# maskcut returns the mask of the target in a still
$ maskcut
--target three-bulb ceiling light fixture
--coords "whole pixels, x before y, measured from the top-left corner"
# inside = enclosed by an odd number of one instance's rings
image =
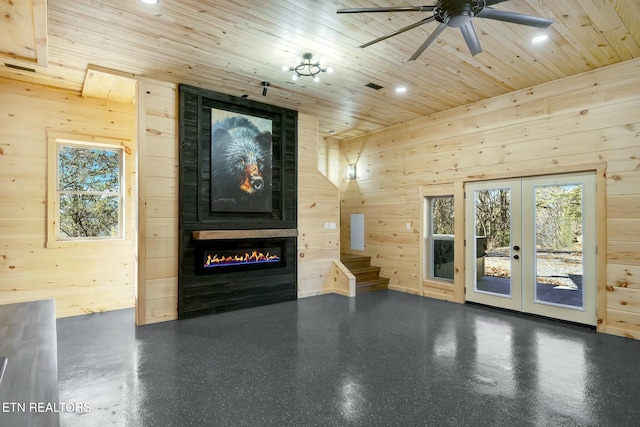
[[[293,71],[292,79],[295,81],[299,77],[304,76],[313,77],[314,82],[318,82],[320,80],[318,75],[322,72],[332,73],[334,69],[330,68],[323,68],[321,65],[321,61],[313,62],[312,61],[313,54],[309,53],[304,53],[300,62],[297,66],[293,67],[285,65],[282,68],[283,71]]]

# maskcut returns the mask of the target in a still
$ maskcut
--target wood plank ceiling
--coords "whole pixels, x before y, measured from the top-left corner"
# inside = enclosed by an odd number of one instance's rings
[[[0,45],[3,63],[32,68],[35,72],[0,66],[0,75],[81,92],[90,65],[131,75],[188,84],[293,109],[319,117],[321,134],[335,131],[335,138],[345,138],[419,117],[640,56],[640,0],[511,0],[493,6],[497,9],[553,18],[554,22],[547,31],[481,18],[472,20],[484,52],[472,57],[459,30],[448,27],[416,61],[407,61],[438,24],[432,22],[363,49],[357,46],[430,16],[428,12],[349,14],[336,14],[337,8],[416,5],[409,0],[160,0],[160,5],[148,5],[138,0],[48,0],[48,30],[43,43],[42,24],[34,29],[33,18],[45,0],[18,1],[35,9],[29,17],[10,9],[14,2],[3,3],[4,20],[0,22],[0,34],[11,34]],[[305,77],[294,83],[281,65],[295,65],[295,58],[308,51],[334,69],[334,74],[322,74],[319,84]],[[545,31],[550,40],[537,46],[530,43],[531,37]],[[17,31],[28,24],[33,31],[33,39]],[[270,81],[267,96],[263,97],[261,81]],[[395,88],[406,85],[407,93],[396,95]],[[377,91],[364,86],[371,82],[383,87]],[[48,42],[48,50],[41,49]]]

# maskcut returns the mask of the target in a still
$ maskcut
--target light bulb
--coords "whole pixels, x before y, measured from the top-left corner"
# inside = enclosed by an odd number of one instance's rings
[[[292,80],[296,81],[298,78],[299,77],[295,74],[293,75],[292,76]]]
[[[316,83],[320,81],[319,77],[317,75],[316,77],[315,75],[314,80]]]
[[[546,35],[541,35],[534,37],[532,40],[533,43],[540,43],[548,39],[548,36]]]
[[[326,69],[327,74],[328,73],[332,73],[333,72],[333,68],[330,67]]]
[[[282,68],[283,71],[289,71],[290,69],[290,67],[286,65],[283,65]]]

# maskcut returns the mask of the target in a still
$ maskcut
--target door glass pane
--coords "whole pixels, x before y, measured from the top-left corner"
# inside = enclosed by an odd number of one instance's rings
[[[582,286],[583,270],[582,233],[583,233],[582,208],[583,190],[581,185],[570,184],[566,185],[535,186],[535,241],[536,265],[535,271],[536,277],[535,302],[556,305],[567,306],[580,309],[584,307]]]
[[[511,192],[509,188],[474,191],[475,204],[476,246],[476,290],[506,296],[511,296],[511,260],[510,256],[511,238]]]

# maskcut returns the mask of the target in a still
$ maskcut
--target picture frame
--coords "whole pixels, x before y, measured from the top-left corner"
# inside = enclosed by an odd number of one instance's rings
[[[256,213],[272,211],[273,124],[271,119],[211,107],[211,188],[210,207],[212,212],[243,212]]]

